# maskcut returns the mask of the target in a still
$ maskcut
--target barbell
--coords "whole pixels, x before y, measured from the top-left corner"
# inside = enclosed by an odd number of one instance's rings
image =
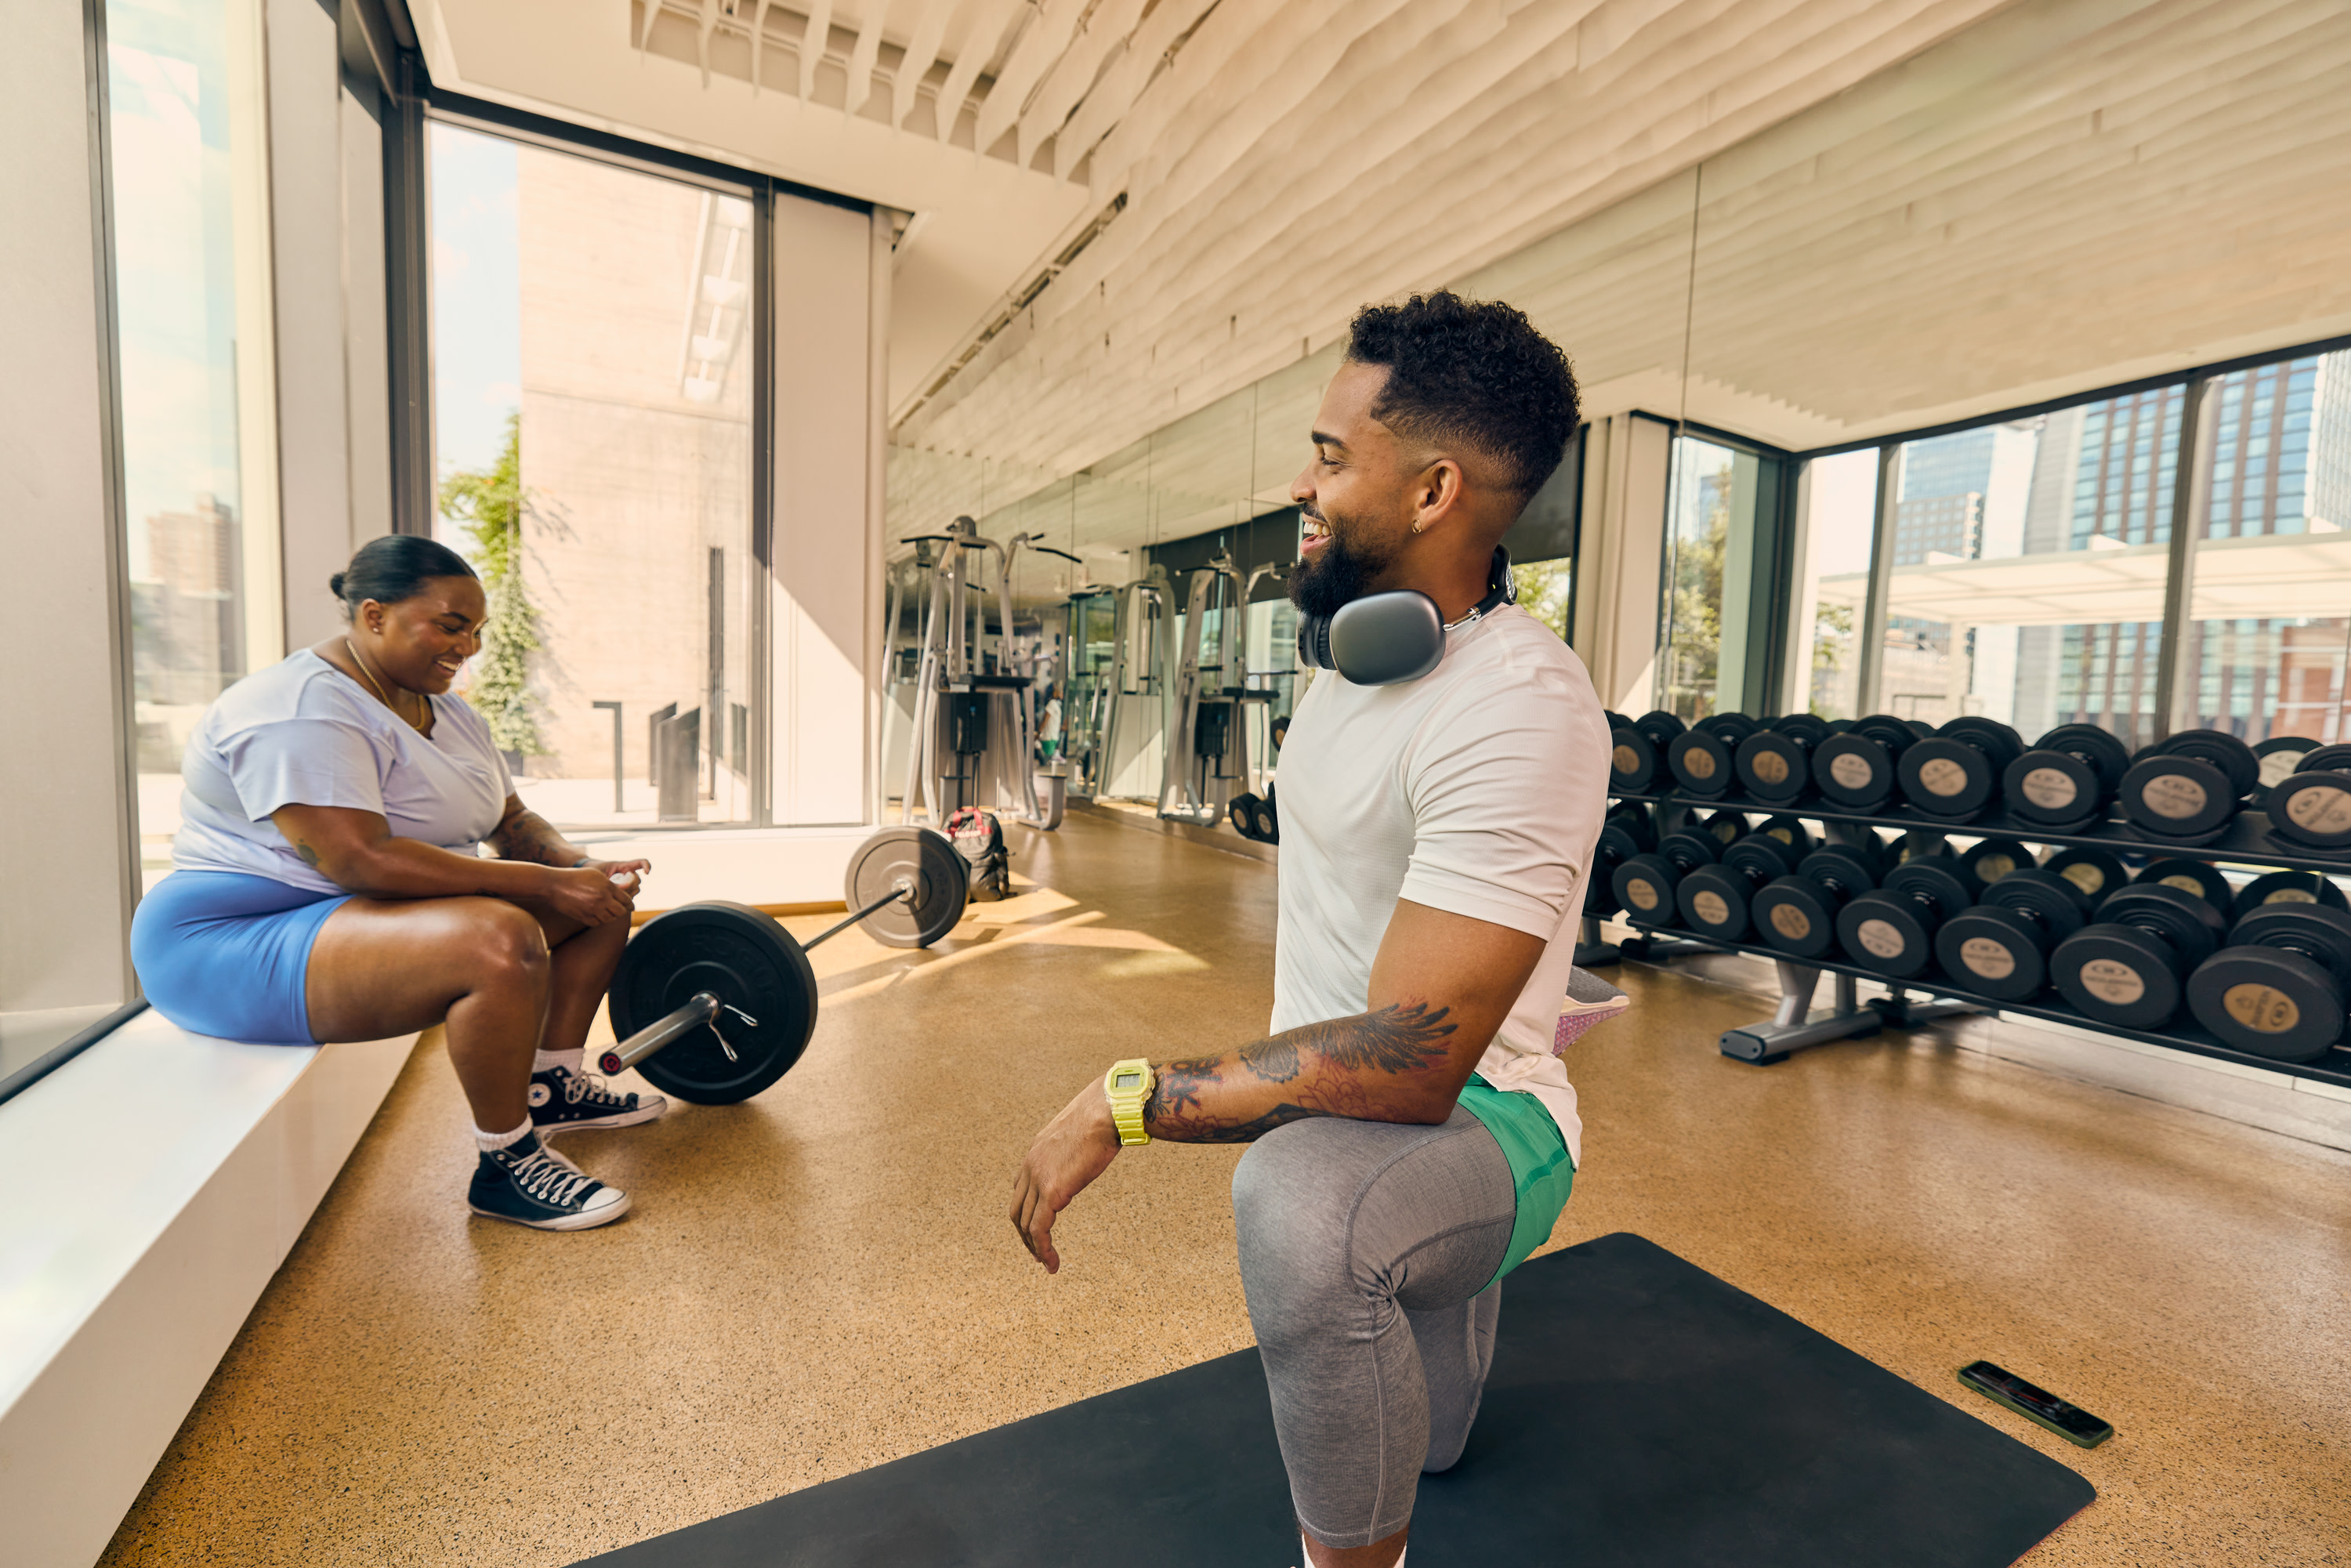
[[[820,996],[807,952],[856,924],[886,946],[922,948],[939,939],[962,917],[969,895],[968,863],[946,836],[928,828],[893,825],[872,835],[852,855],[843,889],[851,914],[803,945],[761,910],[723,900],[686,904],[654,917],[632,936],[623,950],[607,997],[617,1044],[602,1052],[597,1065],[608,1075],[633,1067],[662,1092],[696,1104],[737,1103],[770,1087],[799,1061],[814,1030]]]

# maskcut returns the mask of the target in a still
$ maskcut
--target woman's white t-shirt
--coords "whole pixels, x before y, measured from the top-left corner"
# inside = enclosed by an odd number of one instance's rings
[[[331,894],[345,891],[303,862],[269,818],[277,808],[290,804],[362,810],[384,816],[392,832],[470,856],[501,820],[513,783],[485,721],[468,704],[454,696],[430,698],[435,716],[429,738],[393,714],[370,692],[315,653],[305,649],[235,684],[215,700],[192,735],[183,754],[183,826],[172,843],[179,870],[241,872]]]
[[[1538,936],[1549,943],[1520,997],[1482,1057],[1478,1071],[1499,1090],[1531,1092],[1556,1121],[1573,1159],[1582,1163],[1576,1095],[1552,1047],[1579,932],[1583,884],[1605,813],[1610,739],[1604,710],[1580,661],[1547,626],[1510,606],[1449,634],[1439,667],[1418,682],[1363,687],[1323,671],[1299,703],[1282,751],[1280,788],[1279,906],[1273,1032],[1365,1011],[1371,969],[1399,898]]]

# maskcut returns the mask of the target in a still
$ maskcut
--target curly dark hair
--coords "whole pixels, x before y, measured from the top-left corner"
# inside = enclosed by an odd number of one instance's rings
[[[1509,487],[1522,497],[1533,495],[1558,467],[1579,418],[1578,392],[1569,358],[1517,308],[1500,301],[1474,301],[1440,290],[1396,304],[1366,306],[1353,318],[1347,360],[1387,368],[1391,374],[1372,412],[1380,422],[1409,440],[1465,444],[1504,464],[1510,476]]]

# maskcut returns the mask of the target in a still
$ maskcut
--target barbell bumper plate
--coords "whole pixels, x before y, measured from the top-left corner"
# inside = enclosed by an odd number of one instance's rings
[[[899,826],[883,828],[863,842],[852,856],[845,876],[845,900],[851,909],[862,909],[887,896],[903,880],[912,882],[913,896],[882,907],[863,922],[863,929],[883,945],[905,948],[926,947],[946,935],[962,917],[968,901],[969,864],[945,835],[924,826]]]
[[[819,1001],[814,974],[799,944],[772,918],[746,905],[713,901],[684,905],[658,916],[639,930],[623,949],[609,995],[612,1028],[625,1040],[684,1006],[699,992],[709,992],[726,1011],[724,1040],[708,1027],[690,1029],[635,1066],[658,1090],[694,1103],[737,1103],[769,1087],[799,1061],[813,1030]]]

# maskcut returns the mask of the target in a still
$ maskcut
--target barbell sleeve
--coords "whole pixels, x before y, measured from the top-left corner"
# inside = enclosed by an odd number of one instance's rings
[[[598,1065],[605,1075],[615,1075],[657,1052],[687,1033],[714,1020],[724,1005],[718,997],[708,991],[698,991],[683,1005],[601,1054]]]

